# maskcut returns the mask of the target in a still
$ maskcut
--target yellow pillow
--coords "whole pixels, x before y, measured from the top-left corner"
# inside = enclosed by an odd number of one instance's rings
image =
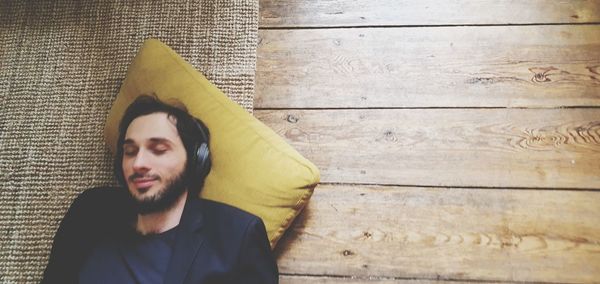
[[[272,248],[307,202],[320,178],[318,169],[289,145],[277,134],[230,99],[199,72],[166,45],[155,39],[148,39],[143,45],[130,66],[126,77],[107,119],[105,130],[105,139],[114,154],[118,135],[118,125],[126,109],[133,100],[141,94],[154,92],[162,101],[167,102],[171,99],[177,99],[187,107],[190,114],[202,120],[209,129],[211,136],[212,169],[200,194],[201,197],[228,204],[242,209],[262,218],[266,228]]]

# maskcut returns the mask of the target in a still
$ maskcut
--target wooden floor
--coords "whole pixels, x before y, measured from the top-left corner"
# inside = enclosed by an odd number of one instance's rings
[[[261,0],[255,114],[319,167],[323,177],[310,202],[276,249],[282,283],[415,283],[494,282],[600,283],[600,0],[562,1],[534,0],[523,1],[465,0],[461,1],[405,0]]]

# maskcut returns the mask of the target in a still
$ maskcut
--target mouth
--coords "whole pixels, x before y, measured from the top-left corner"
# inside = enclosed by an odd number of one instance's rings
[[[144,191],[151,187],[156,181],[158,179],[154,178],[137,178],[132,180],[136,188],[140,190],[144,190]]]

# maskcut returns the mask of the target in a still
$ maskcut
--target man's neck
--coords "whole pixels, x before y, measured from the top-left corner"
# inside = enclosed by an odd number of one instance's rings
[[[188,194],[187,190],[185,193],[180,196],[172,207],[164,211],[154,213],[144,214],[137,214],[136,230],[143,235],[152,234],[156,234],[164,232],[176,227],[179,223],[184,209]]]

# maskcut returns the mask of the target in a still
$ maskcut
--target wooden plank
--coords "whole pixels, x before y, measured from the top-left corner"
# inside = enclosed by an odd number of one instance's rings
[[[304,1],[300,0],[260,0],[260,19],[259,24],[260,28],[275,27],[308,27],[406,25],[454,25],[477,24],[518,24],[541,23],[577,23],[600,22],[600,1],[596,0],[555,1],[541,0],[522,1],[518,0],[501,1],[485,0],[448,1],[426,0],[357,0],[353,1],[331,0]]]
[[[319,185],[306,208],[281,241],[276,251],[280,272],[287,274],[331,275],[361,277],[384,277],[469,280],[592,283],[600,278],[600,192],[586,191],[485,189],[389,187],[336,185]]]
[[[258,110],[254,112],[257,118],[273,129],[321,170],[321,182],[375,184],[448,186],[503,187],[543,187],[600,189],[600,109],[410,109],[356,110]]]
[[[473,283],[469,281],[441,280],[419,279],[388,279],[377,277],[372,277],[360,278],[355,276],[341,277],[306,276],[287,275],[281,274],[279,279],[281,284],[294,284],[315,283],[338,284],[336,283],[353,284],[353,283],[360,284],[365,283],[388,284],[396,283],[409,284],[452,284]],[[511,283],[513,282],[484,281],[478,280],[477,283],[485,284],[488,283]]]
[[[282,275],[279,276],[280,283],[285,284],[294,284],[317,283],[335,284],[339,283],[350,284],[374,283],[379,284],[390,284],[394,283],[411,284],[448,284],[473,283],[465,281],[437,280],[419,279],[389,279],[374,277],[359,278],[350,276],[348,277],[333,277],[311,276]],[[498,284],[498,282],[477,281],[477,283],[493,283]]]
[[[313,108],[422,107],[523,107],[600,106],[600,25],[582,25],[578,26],[518,26],[407,28],[384,28],[303,30],[263,30],[259,32],[260,42],[258,49],[256,108]]]

